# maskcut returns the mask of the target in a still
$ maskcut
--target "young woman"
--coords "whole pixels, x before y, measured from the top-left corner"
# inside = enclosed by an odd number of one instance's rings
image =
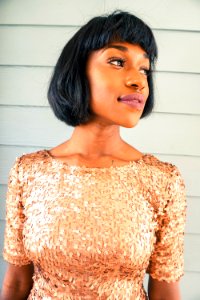
[[[55,67],[48,91],[48,97],[50,105],[58,119],[75,128],[70,139],[50,150],[42,150],[17,157],[15,163],[10,172],[7,197],[7,214],[3,257],[9,264],[2,290],[2,300],[41,299],[125,299],[180,300],[179,280],[183,273],[183,244],[186,204],[184,181],[177,167],[170,163],[161,161],[150,153],[143,153],[123,140],[120,135],[120,126],[133,129],[140,120],[152,112],[154,99],[152,74],[157,56],[157,46],[151,29],[139,18],[126,12],[117,11],[109,15],[93,18],[76,33],[65,46]],[[149,275],[148,293],[143,289],[143,281],[146,271]]]

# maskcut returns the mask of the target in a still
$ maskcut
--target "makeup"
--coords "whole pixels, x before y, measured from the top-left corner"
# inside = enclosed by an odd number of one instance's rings
[[[145,108],[144,107],[145,102],[144,97],[142,94],[134,93],[133,94],[125,95],[118,98],[119,102],[121,102],[125,104],[140,110],[141,109]]]

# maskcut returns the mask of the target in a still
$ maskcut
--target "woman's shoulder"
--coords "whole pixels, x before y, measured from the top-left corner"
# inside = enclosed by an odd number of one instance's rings
[[[164,207],[168,205],[169,201],[179,201],[180,205],[184,205],[185,201],[185,182],[181,172],[180,173],[179,167],[172,163],[161,159],[153,155],[147,155],[146,160],[146,165],[147,167],[143,177],[142,176],[142,180],[145,184],[145,187],[151,192],[152,198],[150,196],[149,200],[153,206],[157,209],[160,207]]]
[[[180,183],[181,185],[185,185],[184,182],[184,178],[180,169],[177,165],[163,159],[161,159],[152,154],[147,154],[144,158],[145,166],[143,174],[145,175],[143,176],[150,179],[149,183],[150,181],[155,187],[159,185],[162,187],[168,185],[177,185]]]
[[[166,161],[163,159],[161,159],[155,155],[151,154],[152,153],[148,153],[144,155],[143,159],[146,166],[151,168],[154,171],[156,171],[164,173],[170,174],[177,171],[178,169],[178,167],[174,164],[172,162]]]
[[[38,150],[34,152],[27,153],[23,153],[22,155],[17,157],[16,160],[18,160],[18,161],[20,165],[23,164],[30,164],[39,162],[40,163],[48,157],[47,153],[46,153],[45,149],[41,149],[43,150]]]
[[[45,150],[36,150],[38,151],[27,153],[23,153],[23,154],[16,157],[15,162],[11,169],[16,171],[24,177],[25,176],[26,178],[26,174],[29,174],[37,172],[43,169],[47,168],[48,158],[47,154]]]
[[[145,171],[145,169],[150,172],[152,172],[150,171],[165,173],[171,173],[176,167],[172,162],[166,161],[158,156],[155,154],[148,152],[142,152],[135,148],[129,145],[129,147],[125,148],[125,153],[127,148],[127,156],[130,157],[138,157],[138,159],[134,160],[133,158],[133,162],[135,161],[140,167],[140,164]]]
[[[42,169],[47,168],[47,163],[46,165],[47,160],[45,159],[46,155],[45,151],[43,150],[39,150],[34,152],[28,153],[23,153],[23,154],[16,157],[14,162],[11,168],[10,167],[9,175],[12,179],[12,181],[14,177],[18,178],[19,181],[26,181],[27,179],[28,178],[33,176],[34,177],[36,173],[42,171]]]

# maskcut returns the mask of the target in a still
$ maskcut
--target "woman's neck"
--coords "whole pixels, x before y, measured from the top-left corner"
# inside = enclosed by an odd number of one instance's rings
[[[84,155],[88,157],[99,157],[103,155],[112,155],[115,153],[119,153],[120,149],[123,147],[125,143],[120,136],[120,130],[119,126],[113,125],[104,127],[98,124],[91,124],[87,125],[83,125],[75,127],[71,137],[67,144],[68,150],[73,152],[77,151]]]

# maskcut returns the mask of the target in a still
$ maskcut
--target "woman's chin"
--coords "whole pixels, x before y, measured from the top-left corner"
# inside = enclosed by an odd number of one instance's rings
[[[127,128],[131,128],[135,127],[138,123],[140,119],[141,118],[139,118],[135,119],[126,120],[120,124],[122,125],[120,126]]]

